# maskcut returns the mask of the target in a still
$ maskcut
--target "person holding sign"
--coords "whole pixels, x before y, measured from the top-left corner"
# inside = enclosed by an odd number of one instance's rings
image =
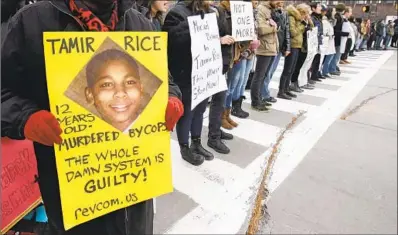
[[[202,145],[201,138],[203,123],[203,116],[208,102],[208,98],[199,103],[195,108],[191,110],[193,93],[192,88],[192,81],[191,74],[193,69],[192,65],[191,38],[188,17],[198,15],[203,19],[206,13],[213,12],[210,8],[210,1],[195,0],[179,1],[167,14],[164,23],[163,30],[168,32],[169,40],[168,51],[169,69],[176,83],[181,89],[183,97],[184,110],[184,114],[177,124],[177,134],[180,147],[180,151],[183,159],[193,165],[197,166],[203,164],[204,160],[210,160],[214,159],[214,155],[205,149]],[[230,36],[226,35],[221,38],[221,44],[230,44],[234,41]],[[189,136],[191,133],[191,145],[189,145]],[[202,26],[204,31],[209,26]],[[199,26],[196,30],[202,30]],[[218,116],[216,118],[220,119],[222,117]]]
[[[282,56],[285,57],[289,55],[291,50],[290,39],[290,25],[287,13],[283,11],[284,1],[271,1],[270,4],[272,8],[272,19],[277,23],[278,27],[278,34],[277,32],[278,37],[279,47],[278,54],[275,58],[272,64],[270,71],[266,75],[264,86],[263,91],[262,89],[262,94],[266,102],[274,103],[278,101],[275,98],[271,96],[269,89],[269,85],[274,73],[276,70]]]
[[[253,109],[261,112],[268,111],[266,104],[263,99],[261,92],[264,85],[264,80],[270,69],[274,59],[278,52],[279,45],[277,33],[277,25],[271,16],[271,6],[269,1],[261,1],[258,7],[258,36],[260,41],[260,45],[256,51],[257,59],[255,72],[253,78],[251,85],[251,93],[252,105],[251,103]]]
[[[62,141],[60,124],[53,114],[49,112],[50,108],[46,78],[43,42],[43,32],[53,31],[92,31],[97,32],[120,31],[153,31],[154,27],[149,20],[133,9],[132,0],[105,0],[101,1],[91,0],[68,0],[64,1],[42,1],[32,4],[18,12],[10,21],[9,28],[2,42],[1,56],[2,60],[2,134],[12,139],[28,139],[33,141],[38,165],[39,183],[40,189],[50,225],[52,230],[50,234],[75,235],[86,235],[91,234],[102,235],[153,234],[153,203],[151,199],[110,213],[81,224],[66,231],[61,207],[60,192],[54,149],[55,144],[59,145]],[[88,73],[94,73],[87,77],[89,85],[86,94],[87,101],[94,103],[103,114],[103,118],[111,122],[120,123],[119,130],[126,127],[124,120],[133,121],[136,116],[136,106],[140,96],[140,79],[135,69],[134,62],[125,59],[115,58],[112,52],[104,57],[110,58],[104,67],[96,63]],[[182,108],[180,98],[181,94],[178,88],[170,80],[169,89],[169,99],[165,117],[167,129],[171,130],[182,114]],[[128,103],[114,103],[105,92],[106,88],[114,87],[117,91],[114,96],[129,97]],[[71,45],[64,45],[63,53],[69,53],[69,49],[77,50]],[[118,73],[122,71],[126,72],[129,78],[122,80]],[[90,50],[91,44],[87,41],[86,49]],[[84,210],[83,216],[89,212]],[[53,49],[59,45],[53,44]],[[119,72],[114,69],[120,68]]]

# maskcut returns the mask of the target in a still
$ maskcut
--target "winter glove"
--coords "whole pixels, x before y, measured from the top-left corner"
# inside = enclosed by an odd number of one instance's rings
[[[228,72],[229,68],[229,66],[227,65],[223,65],[223,69],[222,74],[226,74]]]
[[[260,45],[260,41],[258,40],[254,40],[250,42],[250,44],[249,48],[251,51],[255,51]]]
[[[49,146],[53,146],[55,142],[57,144],[62,144],[62,138],[60,137],[62,130],[59,123],[53,114],[45,110],[41,110],[31,115],[28,119],[25,125],[24,130],[24,134],[26,138],[32,141],[37,142],[41,144]]]
[[[167,130],[172,131],[174,127],[184,112],[184,108],[182,102],[176,97],[169,97],[168,102],[168,104],[166,110],[166,126]]]

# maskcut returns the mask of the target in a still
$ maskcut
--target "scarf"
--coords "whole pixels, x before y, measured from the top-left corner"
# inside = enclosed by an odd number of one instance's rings
[[[81,3],[74,0],[65,0],[73,16],[85,30],[90,31],[96,31],[105,32],[114,30],[118,21],[117,0],[114,0],[114,4],[111,16],[106,25],[96,16],[95,16],[91,10],[89,10],[87,6]]]

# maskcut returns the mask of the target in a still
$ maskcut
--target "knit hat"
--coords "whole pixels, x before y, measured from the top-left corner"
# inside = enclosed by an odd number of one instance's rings
[[[324,4],[322,4],[321,7],[322,9],[320,10],[324,12],[328,11],[328,9],[326,5]]]
[[[346,9],[346,5],[342,3],[340,3],[335,6],[336,12],[343,13],[345,10]]]

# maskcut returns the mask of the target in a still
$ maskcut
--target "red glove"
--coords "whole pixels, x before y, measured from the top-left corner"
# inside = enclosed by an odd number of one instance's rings
[[[54,115],[47,111],[41,110],[31,115],[28,119],[25,125],[24,130],[24,134],[27,139],[49,146],[53,146],[55,142],[57,144],[62,144],[62,139],[60,136],[62,132],[60,125]]]
[[[174,127],[184,112],[184,108],[182,102],[176,97],[169,97],[168,102],[168,104],[166,110],[166,126],[167,130],[172,131]]]

